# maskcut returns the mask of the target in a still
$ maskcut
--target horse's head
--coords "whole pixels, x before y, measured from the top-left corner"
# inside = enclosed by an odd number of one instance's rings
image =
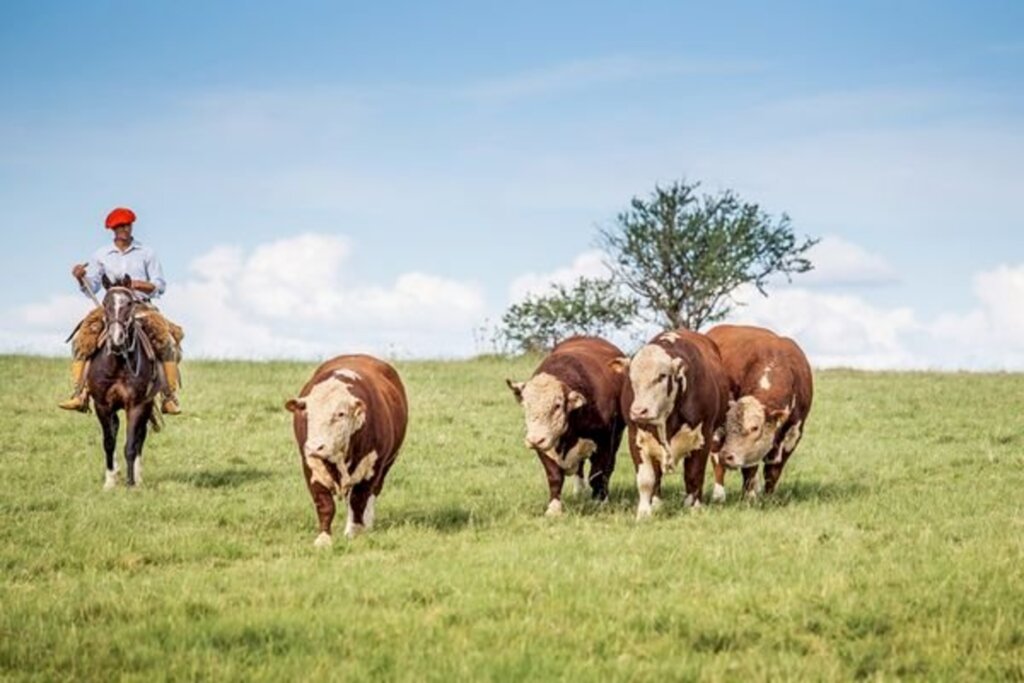
[[[111,351],[118,352],[128,350],[134,341],[134,322],[135,308],[138,301],[131,287],[131,276],[125,275],[122,279],[111,282],[104,274],[102,281],[103,285],[107,291],[104,297],[103,304],[108,343]]]

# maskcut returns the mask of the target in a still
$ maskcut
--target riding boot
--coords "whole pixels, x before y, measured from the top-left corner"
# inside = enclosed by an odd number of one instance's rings
[[[176,361],[163,361],[163,367],[167,383],[167,390],[162,407],[162,413],[170,415],[177,415],[181,413],[181,409],[178,401],[177,394],[179,383],[179,378],[178,365]]]
[[[59,403],[59,407],[66,410],[73,410],[85,413],[89,411],[89,400],[88,391],[84,379],[86,365],[88,361],[78,360],[73,360],[71,369],[72,381],[75,387],[73,395],[68,399]]]

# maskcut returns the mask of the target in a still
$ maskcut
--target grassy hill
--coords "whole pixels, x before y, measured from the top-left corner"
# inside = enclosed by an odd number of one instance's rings
[[[621,450],[608,506],[566,498],[567,516],[553,521],[543,517],[547,491],[536,456],[522,446],[522,417],[502,379],[527,376],[536,359],[398,363],[412,403],[408,440],[377,504],[377,529],[349,544],[339,533],[331,550],[314,550],[315,516],[301,477],[288,414],[281,405],[307,378],[313,363],[185,362],[184,410],[147,443],[143,488],[102,493],[102,455],[96,417],[64,413],[54,407],[67,388],[64,361],[0,356],[0,679],[161,679],[636,680],[715,680],[901,678],[1024,679],[1024,375],[820,373],[806,437],[789,465],[776,498],[751,505],[738,501],[739,475],[729,477],[729,503],[696,512],[682,509],[678,474],[667,483],[666,505],[646,524],[633,521],[636,496],[631,461]]]

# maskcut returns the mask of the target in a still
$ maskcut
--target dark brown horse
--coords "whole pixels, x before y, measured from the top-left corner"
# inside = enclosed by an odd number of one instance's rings
[[[163,387],[164,381],[151,346],[135,316],[139,301],[131,287],[130,276],[112,283],[104,275],[103,284],[107,291],[103,300],[105,323],[104,341],[90,362],[87,374],[88,391],[94,401],[97,417],[103,430],[103,443],[106,459],[105,489],[114,488],[116,481],[115,445],[120,423],[118,411],[124,410],[127,418],[125,452],[127,485],[131,487],[141,482],[141,457],[150,421],[155,424],[154,397]]]

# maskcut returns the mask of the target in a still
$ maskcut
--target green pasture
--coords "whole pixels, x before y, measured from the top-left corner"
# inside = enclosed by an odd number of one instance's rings
[[[315,550],[316,524],[283,403],[308,377],[314,363],[185,362],[184,413],[147,441],[143,487],[102,492],[103,463],[96,417],[64,413],[54,406],[68,389],[63,360],[6,356],[0,367],[0,680],[574,680],[1024,680],[1024,375],[818,372],[815,402],[803,442],[788,466],[776,498],[751,504],[738,500],[739,475],[728,478],[729,502],[697,511],[683,510],[678,476],[668,482],[664,506],[647,523],[634,522],[636,495],[631,462],[622,449],[607,506],[566,497],[566,517],[545,519],[546,487],[536,456],[522,447],[522,417],[503,379],[526,377],[537,359],[482,358],[466,362],[398,362],[412,404],[408,438],[377,505],[377,528],[349,543],[338,518],[333,549]]]

